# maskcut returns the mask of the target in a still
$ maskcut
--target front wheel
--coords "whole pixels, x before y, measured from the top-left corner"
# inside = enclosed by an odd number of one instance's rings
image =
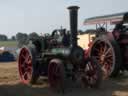
[[[31,84],[29,83],[33,84],[36,83],[37,80],[39,75],[37,71],[39,71],[37,69],[36,54],[37,56],[36,51],[34,47],[28,47],[24,46],[26,47],[21,48],[18,61],[19,75],[22,83],[27,84]]]
[[[48,69],[48,80],[51,88],[56,91],[64,91],[64,86],[65,74],[64,65],[62,61],[63,60],[57,59],[52,59],[49,64]]]

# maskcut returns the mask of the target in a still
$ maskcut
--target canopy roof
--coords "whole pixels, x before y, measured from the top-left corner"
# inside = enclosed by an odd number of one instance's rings
[[[128,13],[128,12],[121,12],[123,13],[118,13],[109,15],[99,16],[93,17],[86,19],[85,18],[84,25],[89,24],[98,24],[105,23],[116,24],[121,21],[122,21],[125,14]]]

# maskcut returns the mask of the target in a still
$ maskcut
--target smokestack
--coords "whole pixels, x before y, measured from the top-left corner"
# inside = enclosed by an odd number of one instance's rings
[[[68,6],[70,17],[70,24],[71,38],[71,42],[72,46],[77,46],[77,30],[78,32],[77,27],[77,23],[78,11],[79,7],[77,6],[70,6],[69,8]]]

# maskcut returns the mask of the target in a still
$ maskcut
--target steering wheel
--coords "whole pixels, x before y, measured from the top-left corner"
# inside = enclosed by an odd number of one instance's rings
[[[60,31],[58,30],[54,30],[52,33],[52,37],[56,37],[55,38],[59,36],[60,36]]]

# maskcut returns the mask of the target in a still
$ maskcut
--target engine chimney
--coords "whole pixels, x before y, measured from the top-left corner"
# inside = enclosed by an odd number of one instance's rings
[[[69,12],[70,16],[70,24],[71,38],[71,45],[73,46],[77,46],[77,30],[78,32],[77,27],[77,23],[78,11],[79,7],[77,6],[71,6],[69,7],[68,7],[70,14]]]

